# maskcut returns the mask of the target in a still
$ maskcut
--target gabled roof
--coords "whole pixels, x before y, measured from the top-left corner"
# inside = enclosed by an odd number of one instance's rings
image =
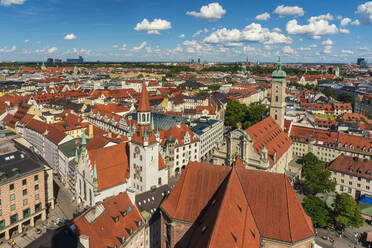
[[[338,156],[330,165],[327,169],[333,171],[340,172],[348,175],[352,175],[356,177],[361,177],[369,179],[372,179],[372,160],[367,159],[363,159],[356,157],[347,156],[342,154],[342,155]]]
[[[274,120],[271,115],[263,120],[245,130],[245,131],[250,137],[253,141],[256,153],[261,154],[262,150],[265,146],[268,151],[268,159],[272,167],[274,164],[288,149],[291,146],[292,142],[287,135]]]
[[[139,100],[139,103],[137,109],[138,112],[150,112],[151,110],[150,104],[149,102],[149,98],[147,90],[146,85],[147,84],[143,83],[142,90]]]
[[[197,220],[200,216],[203,209],[207,207],[209,203],[213,202],[214,196],[223,201],[220,204],[222,205],[208,213],[208,209],[205,210],[210,216],[217,215],[215,224],[209,216],[204,223],[210,225],[210,228],[222,228],[220,229],[215,229],[219,235],[231,235],[231,231],[239,221],[238,227],[242,225],[237,217],[238,213],[236,203],[246,212],[246,217],[250,218],[248,207],[252,214],[254,222],[257,227],[260,236],[266,238],[290,243],[294,243],[314,236],[313,228],[311,220],[304,211],[297,197],[296,193],[293,189],[286,175],[261,171],[238,168],[232,168],[194,162],[190,162],[171,193],[167,199],[162,203],[161,208],[171,219],[198,224]],[[247,222],[245,226],[254,231],[254,226],[250,220],[246,220]],[[252,239],[244,241],[244,245],[235,247],[250,247],[247,242],[255,242]],[[219,215],[224,216],[223,221],[224,228],[219,225]],[[237,239],[241,234],[241,230],[235,230]],[[226,188],[222,193],[220,186],[226,183]],[[245,233],[243,238],[249,238],[250,232]],[[230,171],[235,169],[235,173]]]
[[[98,176],[98,191],[125,183],[129,177],[129,162],[127,154],[127,143],[123,143],[116,145],[96,149],[94,150],[88,150],[88,154],[92,171],[96,168]]]
[[[144,225],[145,222],[137,208],[131,201],[126,192],[118,194],[118,195],[108,199],[87,210],[73,221],[75,226],[77,227],[76,233],[80,236],[85,235],[89,237],[89,247],[94,248],[99,248],[108,246],[112,247],[116,246],[119,247],[123,244],[119,241],[124,237],[126,241],[140,226]],[[101,211],[102,213],[98,215]],[[92,216],[97,218],[92,218]]]

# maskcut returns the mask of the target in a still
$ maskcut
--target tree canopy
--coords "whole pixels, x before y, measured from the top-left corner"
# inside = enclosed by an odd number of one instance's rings
[[[326,205],[326,203],[322,201],[319,197],[312,195],[307,195],[303,200],[303,206],[305,211],[311,218],[314,224],[320,227],[326,227],[330,225],[331,221],[330,212]]]
[[[364,220],[362,216],[361,215],[360,209],[353,197],[346,193],[340,193],[342,194],[337,194],[336,198],[333,204],[335,217],[335,220],[339,223],[345,228],[350,227],[359,227],[363,226],[364,222]]]
[[[313,194],[319,193],[332,192],[335,190],[336,183],[331,178],[331,172],[325,168],[324,163],[317,158],[314,154],[309,153],[303,157],[303,164],[304,162],[303,171],[303,176],[305,180],[303,181],[305,188]]]
[[[247,128],[250,126],[255,124],[261,120],[265,115],[267,111],[266,106],[262,104],[254,105],[253,104],[249,106],[242,104],[235,100],[232,100],[227,104],[225,116],[225,124],[229,126],[234,126],[232,127],[237,128],[239,122],[241,125],[243,129]]]

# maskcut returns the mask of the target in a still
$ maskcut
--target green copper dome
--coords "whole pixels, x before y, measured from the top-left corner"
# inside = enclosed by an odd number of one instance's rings
[[[280,81],[280,82],[284,81],[287,75],[285,71],[282,70],[282,64],[280,60],[280,58],[279,58],[277,64],[277,66],[276,70],[273,71],[272,76],[273,81]]]

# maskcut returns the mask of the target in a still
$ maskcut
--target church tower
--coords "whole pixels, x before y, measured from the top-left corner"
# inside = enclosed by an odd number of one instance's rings
[[[277,63],[277,67],[275,71],[273,71],[272,76],[271,99],[270,111],[270,115],[277,123],[284,131],[284,121],[285,109],[286,103],[285,105],[286,92],[285,94],[286,86],[286,72],[282,70],[282,64],[279,57],[279,59]]]
[[[154,187],[158,187],[168,183],[168,170],[165,166],[164,161],[160,154],[160,133],[158,128],[151,124],[151,110],[147,88],[144,82],[137,109],[137,124],[130,125],[130,131],[128,135],[129,141],[129,153],[130,157],[129,161],[130,167],[130,187],[134,192],[139,193],[147,191]]]

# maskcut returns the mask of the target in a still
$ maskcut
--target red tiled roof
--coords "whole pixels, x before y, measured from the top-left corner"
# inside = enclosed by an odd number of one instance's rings
[[[239,227],[243,226],[242,219],[237,217],[244,214],[249,219],[249,208],[253,217],[247,221],[247,227],[254,231],[253,221],[259,231],[260,237],[286,242],[294,243],[314,236],[313,228],[311,220],[304,211],[286,175],[240,168],[232,168],[194,162],[190,162],[171,193],[166,200],[162,203],[161,207],[171,219],[192,223],[200,220],[202,224],[210,225],[206,228],[218,229],[219,236],[224,235],[229,236],[232,232],[236,234],[236,238],[245,240],[243,244],[255,243],[250,236],[244,235],[240,229],[234,230],[237,222]],[[214,211],[218,211],[216,222],[212,223],[210,218],[204,220],[201,213],[203,209],[212,216]],[[208,211],[208,204],[212,204],[216,198],[216,210]],[[220,214],[225,217],[222,225],[218,224]],[[217,240],[226,240],[230,237],[213,237]],[[241,213],[234,211],[240,207],[242,209]],[[224,193],[219,192],[225,186]],[[201,220],[197,219],[200,215]],[[252,247],[248,245],[243,247]]]
[[[116,145],[100,148],[92,150],[88,150],[88,153],[92,171],[94,170],[94,166],[96,166],[97,173],[98,177],[98,190],[100,191],[126,182],[129,177],[129,161],[127,155],[127,143],[124,143]]]
[[[94,248],[98,248],[110,246],[111,247],[119,247],[122,245],[120,239],[124,236],[126,241],[134,233],[135,233],[140,226],[144,225],[144,220],[136,206],[131,201],[126,192],[120,194],[106,200],[87,210],[73,221],[77,228],[76,235],[85,235],[89,237],[89,247]],[[91,223],[88,221],[89,217],[87,217],[90,213],[94,213],[101,204],[104,208],[104,212]],[[114,218],[117,218],[117,222],[115,222]],[[129,232],[132,228],[132,233]]]
[[[164,145],[167,138],[171,136],[174,137],[177,142],[176,146],[180,146],[184,145],[184,144],[183,140],[187,132],[189,134],[190,138],[190,143],[192,143],[198,140],[200,140],[199,139],[186,124],[181,124],[178,128],[177,125],[173,126],[167,130],[165,131],[161,130],[160,132],[161,144]]]
[[[150,104],[149,101],[149,97],[147,91],[146,85],[147,84],[143,83],[142,90],[139,101],[139,104],[137,110],[139,112],[150,112],[151,110]]]
[[[276,161],[288,150],[292,143],[292,142],[287,135],[274,120],[271,116],[270,116],[245,130],[246,133],[253,139],[254,147],[255,151],[260,155],[265,146],[268,151],[268,159],[272,167]]]
[[[343,155],[338,156],[330,165],[327,169],[332,171],[341,172],[348,175],[352,175],[356,177],[361,177],[369,179],[372,179],[372,160],[367,159],[363,159],[355,157],[348,156],[341,154]]]

